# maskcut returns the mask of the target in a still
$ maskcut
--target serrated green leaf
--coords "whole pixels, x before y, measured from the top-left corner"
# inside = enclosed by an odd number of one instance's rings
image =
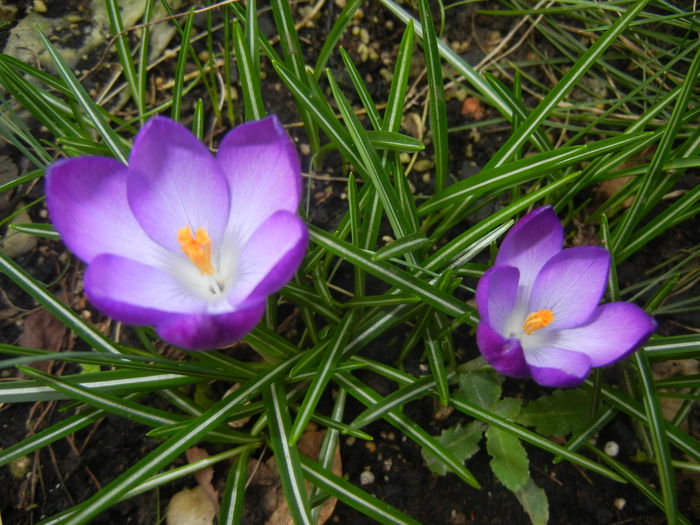
[[[547,525],[549,518],[548,502],[546,494],[544,490],[536,485],[532,479],[529,477],[524,486],[513,493],[521,504],[526,513],[528,514],[533,525]]]
[[[502,417],[511,421],[515,421],[522,409],[522,401],[517,398],[512,398],[508,397],[497,401],[491,408],[494,413]]]
[[[579,389],[572,390],[556,390],[549,396],[544,396],[528,404],[521,412],[517,420],[521,424],[535,427],[538,433],[546,436],[555,434],[565,435],[579,431],[590,421],[592,397],[590,391]]]
[[[515,492],[525,486],[529,477],[529,463],[526,452],[519,439],[510,433],[506,432],[494,427],[489,427],[486,432],[487,446],[487,451],[492,457],[490,464],[492,470],[499,480],[510,490]]]
[[[463,462],[468,459],[479,450],[479,442],[486,427],[486,425],[478,421],[473,421],[464,427],[459,423],[444,430],[436,439],[440,443],[453,454],[456,459]],[[448,471],[445,464],[428,451],[422,448],[422,455],[429,469],[433,472],[439,475],[446,475]]]
[[[501,388],[502,376],[493,370],[474,370],[459,376],[459,388],[455,395],[456,398],[463,398],[469,402],[473,403],[482,408],[491,409],[501,395]]]

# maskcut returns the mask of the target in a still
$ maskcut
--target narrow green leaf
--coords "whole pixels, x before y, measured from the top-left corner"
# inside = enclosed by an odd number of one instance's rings
[[[127,165],[126,149],[121,139],[111,128],[103,116],[101,112],[90,98],[87,92],[78,81],[73,72],[68,66],[52,44],[42,32],[36,28],[43,43],[62,78],[75,96],[81,107],[86,113],[116,159]]]
[[[631,5],[591,46],[569,69],[559,82],[547,93],[545,97],[494,155],[487,164],[487,168],[496,167],[504,164],[516,153],[542,123],[565,96],[581,79],[591,67],[595,65],[611,44],[617,41],[620,35],[634,20],[645,7],[649,0],[641,0]]]
[[[452,296],[402,270],[397,269],[383,261],[370,261],[366,256],[351,245],[334,237],[321,229],[311,226],[310,230],[311,238],[315,243],[351,263],[359,266],[369,273],[398,288],[407,293],[415,294],[428,304],[443,312],[453,316],[459,316],[464,314],[468,311],[464,303]]]
[[[199,417],[193,419],[191,423],[168,439],[93,496],[75,508],[69,517],[65,518],[60,525],[82,525],[118,500],[124,494],[135,487],[145,478],[164,467],[185,450],[196,442],[211,429],[217,426],[227,418],[232,408],[242,405],[255,395],[259,395],[268,384],[280,378],[294,363],[295,357],[285,362],[270,368],[267,372],[252,380],[242,384],[236,391],[217,403]]]
[[[425,146],[422,142],[412,137],[400,133],[380,130],[378,131],[371,130],[366,132],[368,138],[374,148],[380,150],[399,152],[418,152],[424,150]]]
[[[185,68],[187,63],[187,59],[190,53],[190,39],[194,17],[194,9],[191,9],[186,19],[184,27],[181,34],[181,42],[174,78],[174,82],[172,94],[171,118],[176,121],[180,121],[183,94],[185,78]]]
[[[19,286],[58,318],[62,322],[97,351],[117,354],[122,353],[115,345],[67,307],[45,288],[43,284],[38,282],[16,263],[4,254],[0,253],[0,270]]]
[[[335,475],[315,462],[301,455],[302,468],[306,478],[327,493],[359,511],[369,518],[376,520],[381,523],[389,525],[419,525],[421,524],[371,495],[359,489],[344,479]]]
[[[277,382],[270,382],[264,392],[264,396],[272,449],[274,450],[277,469],[285,496],[292,518],[296,524],[312,525],[310,509],[305,483],[302,475],[300,454],[296,447],[290,444],[290,420],[284,390]]]
[[[236,459],[228,474],[226,486],[223,493],[219,515],[219,525],[237,525],[241,523],[243,515],[245,498],[245,491],[248,479],[248,463],[251,453],[247,451],[240,454]]]
[[[342,320],[332,335],[331,340],[315,372],[313,379],[295,419],[290,435],[290,444],[295,444],[304,432],[330,379],[335,372],[338,363],[349,338],[355,321],[355,311],[350,311]]]
[[[131,53],[128,36],[125,32],[120,8],[117,0],[106,0],[107,12],[111,30],[115,37],[115,42],[118,56],[132,99],[137,107],[139,114],[143,114],[145,99],[141,97],[142,91],[139,87],[139,83],[133,58]]]
[[[246,45],[248,41],[244,36],[239,24],[236,20],[233,24],[233,41],[235,48],[239,80],[241,86],[245,112],[245,117],[246,121],[262,119],[266,114],[263,103],[262,90],[260,83],[260,76],[259,63],[253,60],[251,52]]]
[[[427,72],[429,95],[428,104],[430,125],[434,150],[435,168],[435,191],[439,192],[443,189],[448,173],[448,156],[449,150],[447,132],[447,116],[445,94],[442,75],[443,75],[438,48],[438,40],[436,35],[428,0],[419,0],[418,4],[421,24],[423,29],[422,42]]]
[[[417,251],[431,245],[433,242],[426,238],[422,233],[417,232],[405,236],[392,242],[381,248],[371,257],[375,261],[381,261],[393,258],[399,258],[409,252]]]

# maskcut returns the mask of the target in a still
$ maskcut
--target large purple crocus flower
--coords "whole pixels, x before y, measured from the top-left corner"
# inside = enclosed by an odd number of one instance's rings
[[[641,345],[656,328],[656,322],[639,307],[631,303],[619,302],[599,305],[607,283],[610,261],[609,252],[595,245],[562,249],[563,229],[551,207],[542,207],[528,214],[511,229],[502,244],[493,267],[484,274],[477,286],[476,300],[481,319],[477,329],[477,342],[483,356],[498,371],[508,376],[519,378],[531,377],[541,385],[553,387],[572,387],[581,383],[592,368],[608,365],[625,357]]]
[[[85,291],[94,305],[114,319],[133,325],[154,325],[162,339],[186,349],[206,349],[227,345],[241,338],[257,324],[263,314],[266,297],[289,282],[305,254],[308,236],[307,227],[296,214],[301,188],[300,166],[294,147],[275,116],[238,126],[225,136],[215,157],[188,129],[164,117],[150,119],[136,137],[128,167],[108,157],[84,157],[59,161],[50,167],[45,178],[49,216],[68,248],[89,265],[85,274]]]

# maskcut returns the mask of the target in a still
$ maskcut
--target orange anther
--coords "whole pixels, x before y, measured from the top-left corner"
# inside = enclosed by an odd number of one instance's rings
[[[528,336],[533,333],[533,332],[545,327],[551,323],[554,319],[552,310],[544,309],[529,314],[522,326],[522,328]]]
[[[211,263],[211,241],[206,230],[202,227],[198,228],[196,232],[196,237],[192,235],[191,228],[187,226],[178,230],[177,238],[185,255],[192,261],[202,274],[213,275],[215,271]]]

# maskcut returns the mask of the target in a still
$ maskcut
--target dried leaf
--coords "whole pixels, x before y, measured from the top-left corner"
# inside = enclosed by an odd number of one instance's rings
[[[195,474],[195,478],[200,486],[210,499],[213,505],[217,505],[219,496],[218,491],[213,487],[212,482],[214,471],[212,465],[198,470]],[[204,449],[197,447],[191,447],[186,450],[186,455],[188,463],[193,463],[208,458],[209,456],[208,452]]]
[[[58,319],[45,309],[41,308],[30,313],[25,319],[23,325],[23,331],[19,339],[20,346],[27,348],[42,349],[52,351],[59,351],[66,331],[65,327]],[[52,361],[40,361],[33,364],[35,368],[49,373]]]

